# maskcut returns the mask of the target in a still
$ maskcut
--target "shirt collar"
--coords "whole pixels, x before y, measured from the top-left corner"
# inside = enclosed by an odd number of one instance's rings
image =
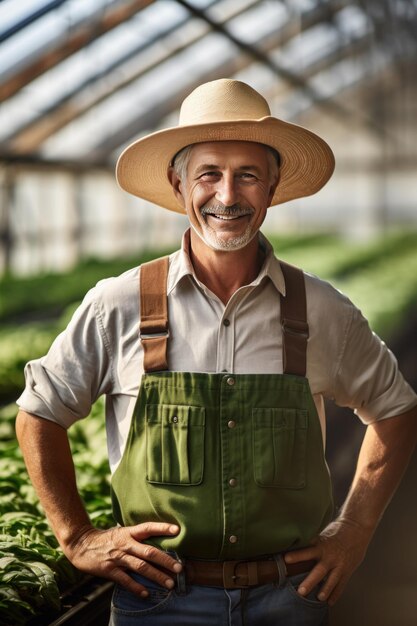
[[[190,242],[190,229],[187,229],[183,235],[182,240],[181,249],[170,256],[170,264],[167,289],[169,295],[172,291],[185,276],[192,276],[197,281],[189,254]]]
[[[268,277],[280,293],[285,296],[286,293],[284,276],[278,259],[275,257],[273,248],[271,244],[264,235],[260,231],[259,237],[260,244],[265,253],[265,259],[258,276],[255,280],[253,284],[260,284],[260,283],[264,277]]]
[[[198,283],[190,257],[189,253],[190,239],[190,229],[187,229],[183,235],[181,249],[170,256],[170,267],[168,279],[168,293],[169,295],[185,276],[191,276]],[[265,259],[261,269],[258,275],[251,285],[256,286],[260,284],[267,276],[280,293],[285,296],[285,282],[279,261],[275,258],[273,247],[263,234],[259,233],[260,246],[265,250]]]

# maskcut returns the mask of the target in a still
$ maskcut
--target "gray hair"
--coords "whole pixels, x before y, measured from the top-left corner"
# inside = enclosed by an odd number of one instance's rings
[[[195,144],[191,144],[179,151],[175,156],[172,164],[173,168],[179,179],[183,182],[186,180],[188,167],[191,156],[192,150]],[[277,150],[265,144],[260,144],[266,147],[268,164],[268,172],[271,182],[278,179],[280,163],[280,156]]]

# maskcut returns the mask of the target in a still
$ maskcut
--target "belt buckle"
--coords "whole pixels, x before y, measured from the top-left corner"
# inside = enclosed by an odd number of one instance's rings
[[[259,584],[257,563],[249,561],[223,561],[223,584],[224,588],[234,588],[245,589]],[[239,565],[246,567],[246,572],[242,575],[237,574],[237,569]],[[245,579],[247,584],[238,583],[239,579]]]
[[[237,584],[239,577],[236,573],[236,569],[240,561],[223,561],[223,584],[224,588],[240,588],[243,586]]]

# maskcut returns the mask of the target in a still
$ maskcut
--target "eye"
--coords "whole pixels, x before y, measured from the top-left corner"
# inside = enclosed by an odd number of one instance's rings
[[[239,178],[246,181],[253,181],[257,180],[257,178],[253,173],[247,172],[243,172],[239,174]]]
[[[215,171],[206,171],[208,172],[203,172],[198,178],[198,179],[203,181],[210,182],[217,179],[220,176],[219,172]]]

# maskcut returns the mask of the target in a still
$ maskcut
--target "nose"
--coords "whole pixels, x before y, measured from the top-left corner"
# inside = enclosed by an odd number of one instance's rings
[[[237,187],[236,182],[233,175],[229,175],[225,174],[218,183],[216,190],[216,199],[220,202],[225,206],[231,206],[235,204],[238,200],[237,195]]]

